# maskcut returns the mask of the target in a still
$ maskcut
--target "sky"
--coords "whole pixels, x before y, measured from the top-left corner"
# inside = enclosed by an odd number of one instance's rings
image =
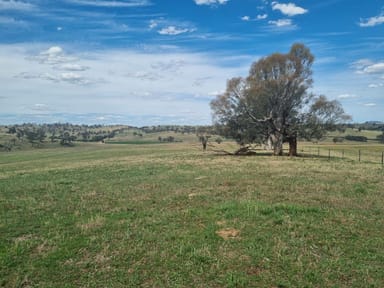
[[[356,124],[367,121],[384,121],[384,0],[277,0],[54,0],[0,0],[0,124],[69,122],[79,124],[124,124],[138,126],[170,124],[191,125],[208,125],[213,122],[209,102],[225,90],[227,80],[233,77],[246,76],[252,63],[275,52],[287,53],[294,42],[304,43],[315,56],[312,92],[338,100]]]

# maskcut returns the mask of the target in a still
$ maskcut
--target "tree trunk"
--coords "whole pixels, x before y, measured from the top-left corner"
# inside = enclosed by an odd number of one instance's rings
[[[283,136],[281,133],[277,132],[274,133],[276,134],[271,134],[270,137],[271,142],[273,149],[273,155],[276,156],[281,156],[283,153]]]
[[[293,136],[288,139],[289,145],[289,156],[297,156],[297,136],[295,135]]]

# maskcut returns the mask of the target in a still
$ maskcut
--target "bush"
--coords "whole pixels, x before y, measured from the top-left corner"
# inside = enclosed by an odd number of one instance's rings
[[[349,135],[345,136],[345,139],[351,141],[366,142],[368,141],[368,138],[364,136],[356,136],[352,135]]]
[[[379,142],[384,143],[384,134],[383,134],[376,136],[376,138]]]
[[[334,144],[335,143],[341,142],[340,143],[344,141],[344,138],[342,137],[334,137],[333,140]]]
[[[221,144],[223,140],[221,139],[223,138],[217,137],[215,140],[216,143]]]

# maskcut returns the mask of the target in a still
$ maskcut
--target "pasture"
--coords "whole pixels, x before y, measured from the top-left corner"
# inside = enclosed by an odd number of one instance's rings
[[[218,155],[209,151],[204,153],[198,143],[179,143],[130,145],[116,144],[78,144],[72,148],[59,147],[0,153],[0,287],[286,287],[384,287],[384,170],[381,164],[336,158],[329,160],[325,157],[303,157],[293,158],[264,155],[238,157]]]

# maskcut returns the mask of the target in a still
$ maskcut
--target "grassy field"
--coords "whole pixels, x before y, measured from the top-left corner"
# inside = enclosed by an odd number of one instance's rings
[[[84,144],[69,148],[38,149],[0,154],[0,287],[285,287],[384,287],[384,168],[376,163],[313,157],[288,158],[262,155],[244,157],[220,156],[208,151],[204,153],[197,144],[176,143],[150,145]]]

